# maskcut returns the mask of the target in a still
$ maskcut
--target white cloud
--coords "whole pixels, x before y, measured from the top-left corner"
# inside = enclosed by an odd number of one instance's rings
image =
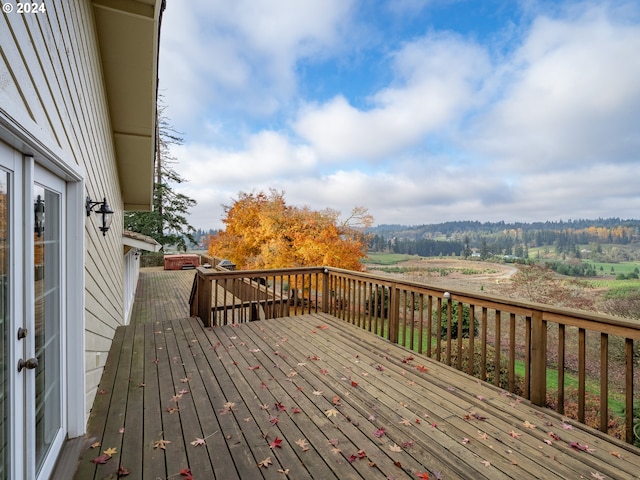
[[[344,32],[353,0],[239,0],[232,2],[221,0],[190,0],[186,2],[169,2],[164,18],[161,41],[160,88],[171,95],[170,116],[178,123],[195,125],[208,109],[246,112],[252,115],[271,115],[292,98],[296,90],[295,70],[296,62],[310,55],[321,55],[327,50],[342,48],[340,40]]]
[[[487,54],[477,46],[450,35],[429,35],[419,40],[406,44],[393,58],[392,67],[397,79],[395,84],[377,92],[370,98],[371,108],[367,110],[360,110],[349,104],[345,97],[339,96],[322,105],[308,104],[300,113],[294,124],[295,131],[313,146],[321,158],[336,161],[353,158],[375,159],[388,156],[419,144],[428,133],[436,132],[456,121],[463,112],[475,104],[479,81],[488,70]]]
[[[477,146],[503,161],[504,166],[514,170],[525,171],[550,168],[569,168],[586,163],[633,160],[640,147],[640,118],[637,113],[640,109],[640,36],[640,27],[612,19],[608,10],[593,7],[576,19],[553,19],[542,17],[535,21],[530,33],[508,67],[509,75],[503,78],[503,98],[488,115],[479,117],[476,127]]]

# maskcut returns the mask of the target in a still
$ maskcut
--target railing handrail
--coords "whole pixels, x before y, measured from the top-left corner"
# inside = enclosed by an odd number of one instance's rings
[[[630,336],[635,340],[640,340],[640,322],[625,318],[589,311],[551,305],[489,294],[480,294],[462,289],[451,289],[404,279],[396,279],[374,274],[331,267],[296,267],[273,269],[223,271],[197,267],[197,272],[204,277],[232,278],[253,277],[262,277],[284,275],[302,275],[312,273],[327,273],[339,274],[346,278],[368,280],[373,280],[382,285],[399,288],[406,287],[421,293],[441,296],[448,291],[451,300],[485,306],[490,309],[505,310],[524,316],[532,316],[534,312],[542,312],[543,320],[558,323],[561,318],[569,321],[562,321],[565,325],[576,326],[584,326],[585,322],[594,323],[637,330],[637,334]],[[602,333],[612,333],[619,334],[618,330]]]

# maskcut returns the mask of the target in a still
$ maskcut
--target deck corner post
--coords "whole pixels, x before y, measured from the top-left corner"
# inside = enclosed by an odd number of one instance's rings
[[[532,314],[531,340],[530,367],[531,371],[530,380],[530,399],[533,404],[540,406],[544,406],[546,402],[546,361],[547,339],[547,327],[546,323],[543,319],[542,311],[536,310]]]
[[[398,343],[399,337],[399,329],[400,291],[395,284],[390,287],[389,310],[389,340],[394,343]]]
[[[322,313],[329,313],[329,299],[330,295],[329,278],[329,272],[328,268],[323,268],[322,279]]]
[[[199,271],[198,272],[197,277],[198,281],[197,290],[197,313],[203,322],[204,326],[209,327],[211,326],[212,309],[212,285],[211,287],[212,280]]]

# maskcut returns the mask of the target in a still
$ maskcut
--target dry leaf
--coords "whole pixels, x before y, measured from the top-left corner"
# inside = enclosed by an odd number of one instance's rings
[[[111,447],[106,450],[102,452],[106,455],[112,456],[116,454],[118,449]]]
[[[261,461],[257,464],[259,468],[268,468],[268,466],[272,464],[271,458],[269,457],[267,457]]]
[[[332,408],[333,409],[326,410],[325,413],[327,417],[335,417],[340,413],[337,410]]]
[[[295,441],[295,443],[302,448],[303,451],[308,451],[310,447],[309,446],[309,445],[305,439],[300,439]]]
[[[93,443],[90,446],[90,448],[94,449],[101,446],[101,442],[97,441]]]
[[[206,443],[205,439],[196,437],[196,438],[194,441],[190,442],[191,445],[196,446],[205,445]]]
[[[533,429],[537,428],[535,427],[537,426],[531,423],[528,420],[523,423],[523,424],[525,428]]]
[[[153,448],[160,448],[164,450],[166,450],[167,443],[168,444],[172,442],[164,439],[162,439],[155,442]]]
[[[401,452],[402,450],[402,448],[396,444],[394,443],[393,445],[389,447],[389,450],[393,452]]]

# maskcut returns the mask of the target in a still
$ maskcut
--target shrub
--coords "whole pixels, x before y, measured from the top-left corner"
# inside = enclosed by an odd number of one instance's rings
[[[466,305],[462,305],[462,338],[469,338],[471,320],[470,317],[470,308]],[[451,311],[452,320],[451,323],[452,329],[451,334],[451,338],[458,339],[459,302],[452,302]],[[441,325],[440,332],[441,338],[447,338],[448,322],[448,303],[443,303],[441,307]],[[478,336],[479,324],[478,320],[474,318],[474,336]],[[433,316],[437,315],[437,311]]]

